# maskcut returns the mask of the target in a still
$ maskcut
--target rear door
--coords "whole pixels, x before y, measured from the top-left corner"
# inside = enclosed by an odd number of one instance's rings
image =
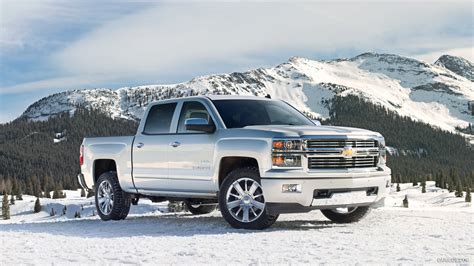
[[[139,192],[146,194],[150,192],[162,190],[166,188],[168,175],[168,158],[167,154],[170,146],[169,145],[173,139],[174,130],[171,129],[176,127],[177,119],[175,114],[178,104],[175,102],[171,103],[164,103],[155,105],[150,108],[146,117],[145,124],[134,140],[132,156],[133,168],[133,177],[135,186]]]

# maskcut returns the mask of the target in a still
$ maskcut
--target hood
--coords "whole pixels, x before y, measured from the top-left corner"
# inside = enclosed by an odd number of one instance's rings
[[[281,134],[282,136],[295,137],[317,135],[324,136],[332,135],[337,136],[366,136],[381,137],[380,133],[368,130],[357,128],[346,127],[328,126],[302,126],[280,125],[260,125],[256,126],[248,126],[243,129],[246,129],[273,132],[277,134]]]

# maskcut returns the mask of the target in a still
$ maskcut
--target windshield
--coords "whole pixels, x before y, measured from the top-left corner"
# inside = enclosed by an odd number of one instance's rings
[[[214,100],[213,102],[217,109],[227,128],[240,128],[253,125],[314,125],[314,123],[305,116],[285,102],[281,101],[257,100]]]

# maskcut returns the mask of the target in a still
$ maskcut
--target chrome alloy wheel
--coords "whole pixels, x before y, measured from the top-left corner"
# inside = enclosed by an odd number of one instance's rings
[[[114,201],[114,196],[112,187],[111,183],[107,180],[105,180],[100,183],[98,190],[98,206],[103,215],[109,215],[111,212],[113,207]]]
[[[265,207],[265,203],[262,188],[258,182],[250,178],[245,178],[245,177],[237,180],[230,186],[227,192],[226,197],[226,205],[229,212],[233,217],[235,219],[239,221],[244,223],[248,223],[254,221],[260,217],[264,211]]]

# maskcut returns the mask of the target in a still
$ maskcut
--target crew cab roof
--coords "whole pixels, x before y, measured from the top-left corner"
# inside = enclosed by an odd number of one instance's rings
[[[212,100],[269,100],[271,99],[262,96],[258,96],[242,95],[208,95],[204,96],[207,97]]]

